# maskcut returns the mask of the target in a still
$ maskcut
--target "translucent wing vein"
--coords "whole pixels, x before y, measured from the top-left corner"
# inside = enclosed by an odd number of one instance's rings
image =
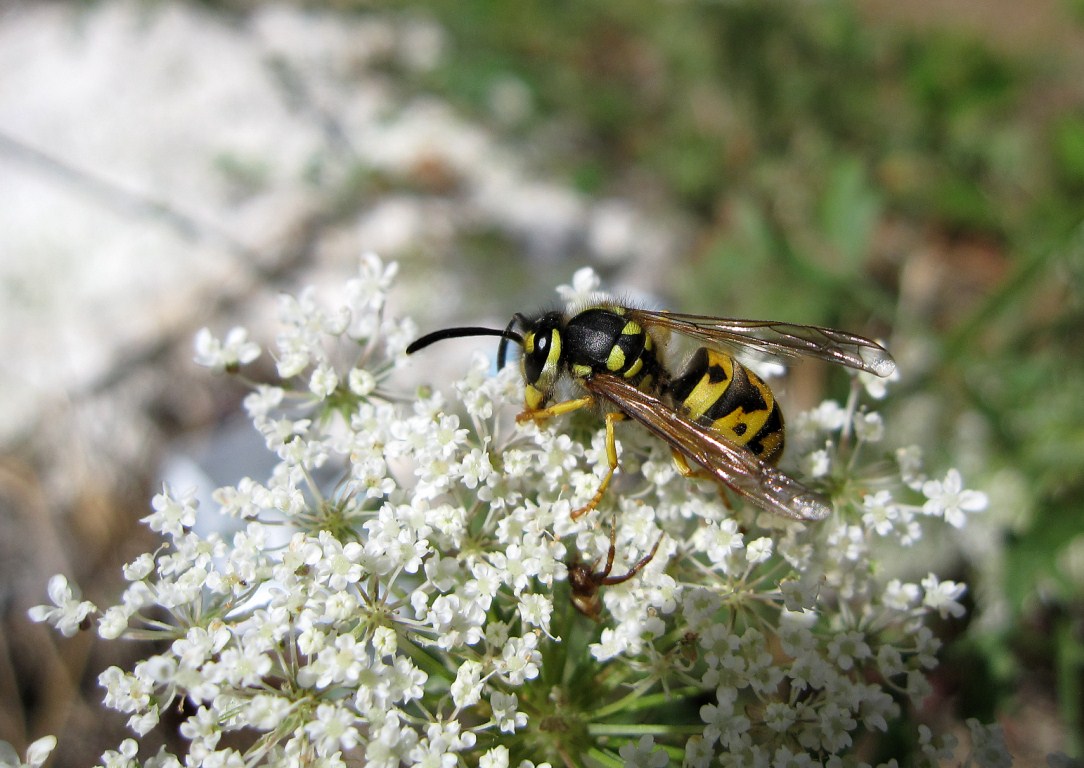
[[[709,344],[751,349],[762,354],[787,357],[808,356],[843,365],[884,377],[895,371],[895,363],[891,356],[881,345],[864,337],[829,328],[772,321],[759,321],[643,310],[630,310],[628,315],[646,326],[661,326]]]

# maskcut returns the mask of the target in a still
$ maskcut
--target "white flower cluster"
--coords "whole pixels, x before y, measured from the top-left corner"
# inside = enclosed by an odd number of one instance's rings
[[[884,433],[879,417],[856,406],[828,403],[791,421],[809,481],[831,494],[836,512],[822,523],[799,524],[722,498],[713,485],[677,476],[667,447],[632,425],[619,427],[621,470],[596,511],[574,522],[570,512],[591,500],[606,469],[606,444],[599,423],[579,416],[543,427],[512,424],[521,385],[515,370],[492,375],[488,359],[471,360],[451,402],[436,391],[397,397],[390,374],[403,365],[414,325],[382,316],[395,268],[367,255],[342,307],[327,312],[310,291],[283,303],[284,325],[274,352],[282,382],[257,387],[244,405],[279,462],[270,479],[245,478],[214,493],[221,513],[243,520],[244,528],[229,540],[194,532],[195,495],[165,487],[145,520],[167,543],[124,568],[129,584],[119,603],[100,612],[100,635],[157,640],[161,651],[128,670],[112,668],[101,675],[107,705],[126,714],[137,736],[155,728],[163,711],[187,700],[187,756],[143,755],[142,765],[442,766],[627,765],[858,765],[853,746],[901,717],[901,701],[920,702],[930,690],[926,676],[937,664],[938,641],[926,624],[930,616],[960,617],[965,586],[930,575],[913,582],[878,577],[873,546],[906,546],[946,524],[961,528],[986,502],[951,470],[940,480],[926,479],[914,451],[900,451],[893,470],[866,470]],[[614,536],[612,574],[621,575],[659,543],[655,557],[631,579],[602,589],[602,622],[596,623],[573,610],[567,583],[570,562],[599,563],[608,554]],[[240,329],[221,341],[201,332],[197,360],[214,370],[233,371],[260,354]],[[55,606],[36,608],[32,615],[72,634],[94,610],[57,577],[48,589]],[[931,766],[949,758],[955,743],[912,726],[916,753]],[[999,731],[974,727],[976,764],[998,766],[1005,754]],[[594,296],[598,278],[584,271],[561,294],[573,302]],[[102,757],[106,766],[136,765],[138,744],[132,739]]]

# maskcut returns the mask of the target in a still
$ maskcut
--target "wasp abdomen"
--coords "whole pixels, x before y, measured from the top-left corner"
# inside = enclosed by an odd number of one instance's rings
[[[784,425],[781,410],[772,392],[762,379],[731,356],[702,346],[694,355],[683,373],[670,383],[668,392],[676,408],[690,418],[733,442],[746,447],[764,461],[775,463],[781,455],[784,445]]]

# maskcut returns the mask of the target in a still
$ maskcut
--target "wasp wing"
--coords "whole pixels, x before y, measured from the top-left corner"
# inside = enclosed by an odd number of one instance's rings
[[[715,479],[763,509],[799,520],[815,521],[826,518],[831,512],[830,501],[759,458],[750,451],[706,429],[653,395],[643,392],[623,379],[605,374],[597,374],[582,381],[590,393],[610,403],[627,416],[639,422],[672,447],[698,464]]]
[[[661,326],[712,345],[730,345],[749,349],[769,355],[794,357],[808,356],[843,365],[884,377],[892,374],[896,366],[890,354],[882,346],[867,338],[829,328],[772,321],[758,321],[635,309],[629,309],[628,316],[645,326]]]

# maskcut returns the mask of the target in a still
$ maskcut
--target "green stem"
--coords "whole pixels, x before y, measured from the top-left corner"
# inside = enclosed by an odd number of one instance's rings
[[[681,699],[702,692],[700,688],[693,686],[689,686],[684,688],[670,691],[661,691],[655,694],[645,696],[639,695],[635,691],[618,701],[599,709],[592,713],[593,719],[599,720],[618,712],[632,712],[641,711],[670,703],[677,699]]]
[[[450,682],[454,680],[454,676],[442,662],[428,652],[411,641],[403,633],[398,633],[398,644],[417,665],[431,677],[436,677]]]
[[[592,723],[587,726],[588,734],[595,736],[628,736],[633,737],[645,735],[693,735],[703,733],[704,728],[703,724],[697,725],[649,724],[614,724]]]
[[[604,751],[596,747],[591,747],[584,756],[598,764],[607,768],[623,768],[624,764],[622,760],[611,752]]]
[[[1079,678],[1079,672],[1084,663],[1084,652],[1075,637],[1074,629],[1069,622],[1062,622],[1056,631],[1056,660],[1057,692],[1062,720],[1067,729],[1066,751],[1070,756],[1080,758],[1084,745],[1077,729],[1082,720],[1081,697],[1082,693]]]
[[[631,689],[628,694],[617,700],[586,714],[593,720],[601,719],[617,712],[625,711],[629,707],[637,700],[641,698],[644,692],[654,684],[654,681],[649,680],[645,680]]]

